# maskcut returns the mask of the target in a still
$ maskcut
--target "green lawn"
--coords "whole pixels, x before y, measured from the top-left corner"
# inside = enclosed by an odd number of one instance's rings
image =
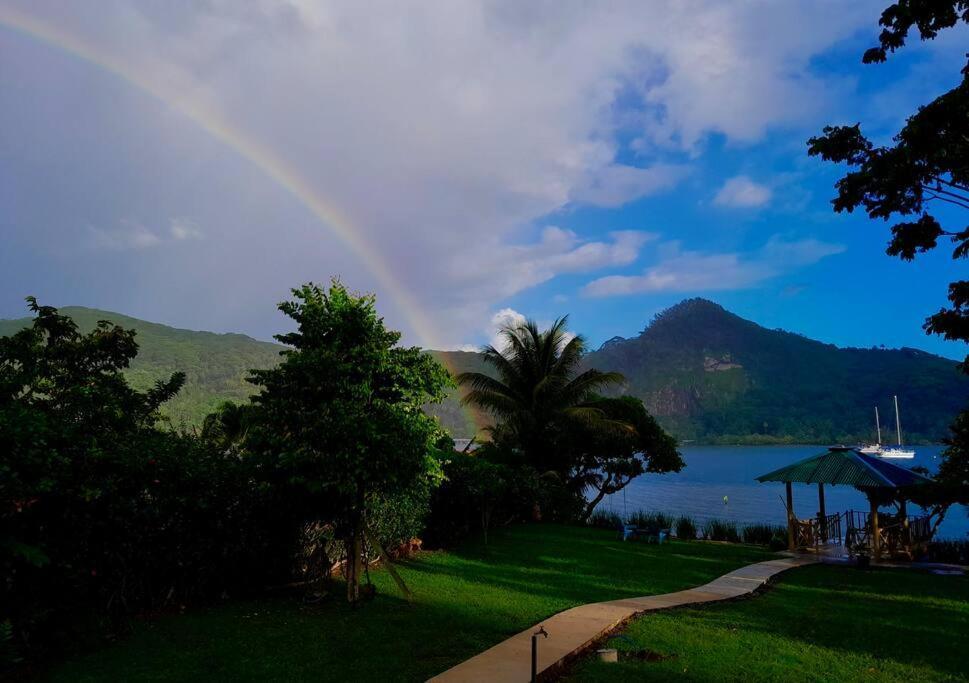
[[[619,542],[611,531],[548,525],[528,525],[495,531],[489,549],[473,541],[452,552],[426,553],[405,565],[401,572],[417,597],[413,606],[400,599],[389,576],[379,570],[372,573],[379,592],[377,599],[354,611],[335,596],[317,607],[304,607],[291,598],[237,601],[139,625],[129,639],[55,667],[49,674],[56,681],[300,680],[331,681],[419,681],[443,670],[558,611],[586,602],[671,591],[701,584],[742,565],[769,558],[767,551],[748,546],[676,542],[660,546]]]
[[[969,577],[941,576],[902,570],[863,571],[844,567],[817,566],[789,571],[765,594],[737,602],[651,614],[632,622],[621,637],[612,639],[610,646],[625,650],[650,650],[670,657],[660,661],[623,661],[614,665],[588,659],[575,668],[568,680],[579,681],[790,681],[928,681],[969,680]]]

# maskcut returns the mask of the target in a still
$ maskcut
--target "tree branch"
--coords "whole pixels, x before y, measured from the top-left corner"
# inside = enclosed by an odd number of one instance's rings
[[[965,203],[937,195],[934,190],[928,190],[928,188],[925,188],[926,190],[932,193],[926,198],[926,201],[930,201],[935,199],[958,206],[965,209],[969,210],[969,203]],[[963,201],[969,202],[969,198]]]

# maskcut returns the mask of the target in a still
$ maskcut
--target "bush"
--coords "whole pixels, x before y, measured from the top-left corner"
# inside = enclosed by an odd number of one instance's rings
[[[623,522],[620,516],[614,512],[601,510],[595,510],[589,517],[587,521],[588,525],[598,528],[613,530],[619,529],[623,526]]]
[[[725,541],[735,543],[739,543],[741,539],[740,533],[735,523],[723,520],[714,519],[707,522],[704,526],[703,534],[705,539],[717,541]]]
[[[771,544],[773,539],[778,536],[786,537],[786,527],[776,525],[764,524],[752,524],[742,527],[742,538],[744,543],[763,545],[767,546]]]
[[[430,495],[430,510],[423,536],[425,543],[432,547],[449,547],[472,533],[483,532],[486,537],[488,529],[515,521],[532,519],[536,506],[545,510],[546,486],[536,472],[526,466],[510,464],[497,456],[494,445],[486,444],[473,453],[443,452],[438,456],[442,459],[443,482]]]
[[[674,526],[674,518],[670,515],[660,512],[640,510],[633,513],[629,518],[628,523],[641,528],[670,529]]]
[[[155,609],[169,604],[249,590],[280,568],[288,569],[290,537],[277,523],[286,508],[283,501],[271,500],[246,459],[195,436],[158,428],[158,407],[179,390],[183,376],[177,374],[143,393],[129,387],[122,371],[138,351],[133,332],[104,323],[83,336],[70,319],[31,301],[36,317],[33,326],[0,341],[0,526],[0,621],[11,622],[14,642],[40,647],[75,642],[78,630],[91,635],[102,625],[117,628],[131,611]]]
[[[768,545],[769,549],[773,551],[780,551],[788,548],[787,530],[785,528],[782,533],[772,536]]]
[[[675,523],[675,532],[678,539],[685,540],[696,540],[698,529],[695,521],[691,518],[684,516],[680,516]]]
[[[933,562],[960,564],[964,565],[969,564],[969,540],[943,540],[930,542],[927,549],[927,560]]]

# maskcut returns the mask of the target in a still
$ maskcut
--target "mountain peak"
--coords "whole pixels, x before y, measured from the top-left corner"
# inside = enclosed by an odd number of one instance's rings
[[[669,326],[692,325],[708,325],[727,320],[740,319],[720,305],[707,299],[697,297],[684,300],[656,314],[653,319],[642,332],[645,333]]]

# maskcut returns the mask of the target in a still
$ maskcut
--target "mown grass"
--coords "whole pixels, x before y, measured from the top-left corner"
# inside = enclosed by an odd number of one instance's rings
[[[969,680],[969,578],[887,569],[868,571],[839,567],[815,566],[784,573],[777,585],[764,594],[743,601],[651,614],[632,622],[621,636],[611,640],[609,646],[622,650],[647,649],[668,657],[660,661],[623,661],[612,665],[589,659],[576,666],[567,680],[597,682],[640,680],[663,681],[941,681]]]
[[[54,667],[48,676],[54,681],[240,681],[257,680],[374,681],[418,681],[442,671],[558,611],[587,602],[672,591],[701,584],[735,568],[771,556],[758,547],[676,542],[660,545],[618,542],[615,533],[598,529],[529,524],[493,532],[489,548],[474,540],[451,552],[429,552],[403,564],[401,573],[417,597],[412,605],[402,600],[385,571],[371,572],[379,593],[374,600],[353,611],[341,599],[336,585],[334,595],[316,607],[305,607],[291,597],[231,602],[139,624],[129,639]]]

